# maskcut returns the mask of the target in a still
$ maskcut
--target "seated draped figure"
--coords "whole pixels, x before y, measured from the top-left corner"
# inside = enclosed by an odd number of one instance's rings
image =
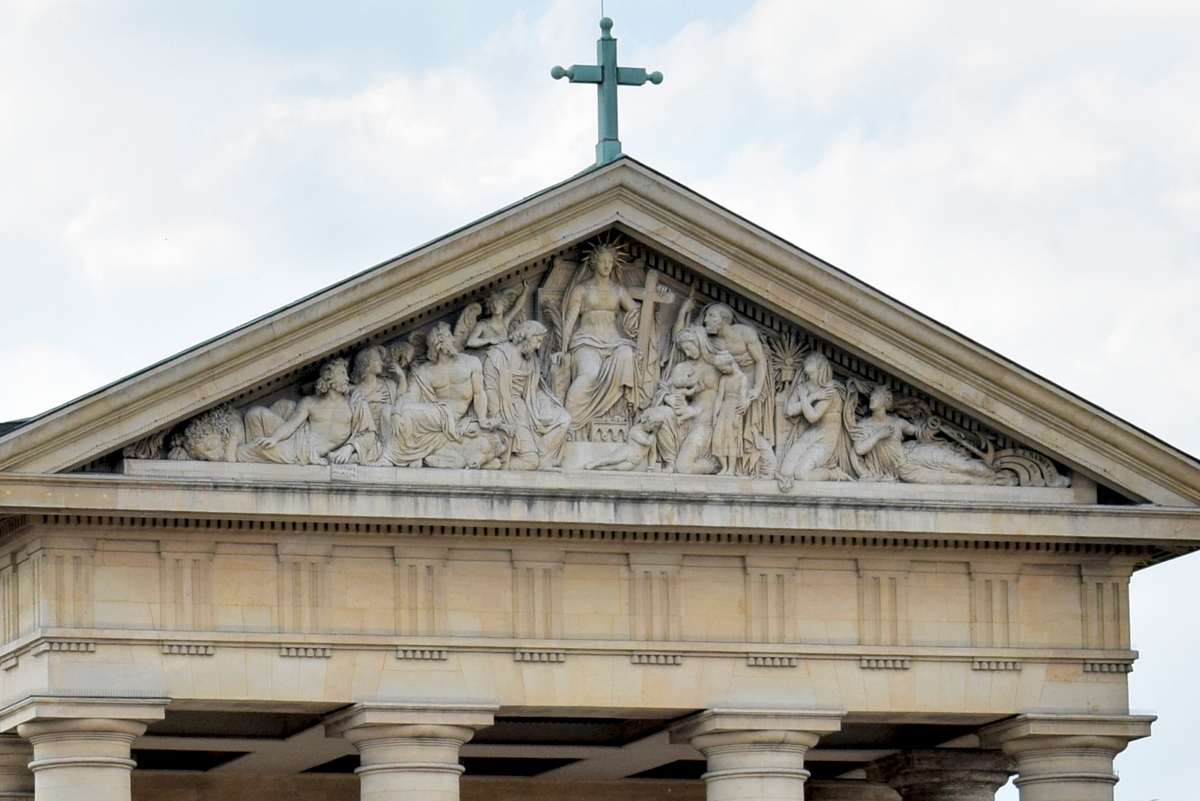
[[[888,387],[878,384],[872,390],[869,397],[870,415],[850,423],[849,428],[856,456],[861,457],[860,480],[881,482],[900,481],[909,483],[938,484],[1015,485],[1019,482],[1015,472],[999,470],[969,453],[959,444],[932,439],[937,426],[919,425],[891,413],[895,406],[894,395]]]
[[[242,415],[229,406],[222,406],[191,420],[171,452],[171,459],[189,458],[210,461],[227,461],[293,464],[365,463],[372,458],[376,442],[376,432],[369,405],[358,391],[351,387],[345,359],[335,359],[322,366],[312,394],[298,400],[282,399],[269,406],[253,406]]]

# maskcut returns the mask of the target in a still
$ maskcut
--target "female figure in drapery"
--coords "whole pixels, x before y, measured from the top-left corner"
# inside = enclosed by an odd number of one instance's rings
[[[981,485],[1016,483],[1015,473],[996,470],[952,443],[933,440],[931,427],[919,426],[892,413],[895,403],[893,394],[887,386],[881,384],[874,387],[869,400],[870,416],[856,421],[849,427],[855,451],[862,459],[863,470],[860,478],[865,481],[898,481],[923,484],[958,484]]]
[[[753,326],[738,322],[731,307],[723,303],[712,303],[705,307],[698,319],[694,320],[695,296],[689,296],[682,304],[677,315],[675,331],[690,329],[702,332],[713,353],[725,351],[731,355],[740,371],[746,376],[748,385],[746,410],[739,420],[739,457],[733,467],[735,472],[745,475],[771,475],[774,458],[769,446],[775,439],[775,386],[766,351],[758,332]]]
[[[678,359],[659,388],[646,413],[663,414],[656,409],[660,407],[671,410],[658,431],[658,453],[676,473],[709,474],[716,472],[717,464],[712,455],[712,444],[716,399],[720,375],[713,363],[714,354],[702,329],[686,328],[674,334]]]
[[[384,408],[396,403],[406,388],[401,386],[396,377],[387,375],[388,351],[384,346],[373,345],[364,348],[356,354],[350,379],[353,386],[368,404],[377,431],[384,431],[382,424]],[[403,373],[399,373],[399,379],[404,380]]]
[[[781,490],[789,491],[795,481],[853,480],[855,457],[843,420],[846,397],[845,387],[833,379],[832,367],[826,357],[819,353],[810,353],[803,362],[803,377],[796,380],[786,402],[784,412],[787,417],[796,419],[797,424],[780,465],[777,476]]]
[[[622,401],[627,401],[622,412],[629,413],[636,402],[637,369],[635,343],[621,330],[640,308],[629,291],[613,274],[621,262],[621,252],[611,243],[601,243],[589,253],[585,265],[591,272],[591,276],[570,289],[565,299],[560,351],[553,358],[558,363],[570,360],[570,382],[562,403],[571,417],[571,431],[585,430],[595,419],[604,417]]]

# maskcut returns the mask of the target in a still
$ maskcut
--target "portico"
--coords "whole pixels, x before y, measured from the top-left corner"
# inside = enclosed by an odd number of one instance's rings
[[[931,321],[628,158],[619,158],[448,237],[0,436],[0,799],[436,799],[985,800],[1014,775],[1023,801],[1112,799],[1115,755],[1150,732],[1153,718],[1129,713],[1129,575],[1200,547],[1200,464]],[[507,291],[522,308],[492,310],[510,338],[481,349],[467,346],[491,293]],[[578,302],[604,324],[567,325],[563,309],[590,290],[601,244],[610,248],[601,272],[626,288]],[[566,393],[581,377],[613,393],[568,435]],[[573,350],[590,360],[583,374],[554,354]],[[370,369],[341,386],[359,352]],[[733,372],[713,366],[736,350]]]

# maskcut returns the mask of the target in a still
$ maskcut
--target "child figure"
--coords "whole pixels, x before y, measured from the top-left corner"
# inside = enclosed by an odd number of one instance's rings
[[[673,414],[672,410],[661,406],[646,410],[630,428],[627,442],[612,455],[591,461],[584,468],[590,470],[605,467],[619,471],[632,471],[641,466],[649,457],[648,468],[652,473],[658,469],[657,442],[657,434],[668,416]]]
[[[749,401],[749,380],[736,363],[732,355],[727,352],[722,352],[715,355],[712,363],[721,374],[714,404],[714,428],[712,438],[712,452],[720,467],[719,475],[730,475],[742,455],[742,423]]]

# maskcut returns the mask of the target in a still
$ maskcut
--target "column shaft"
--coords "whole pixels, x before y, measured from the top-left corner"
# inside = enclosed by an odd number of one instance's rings
[[[33,758],[33,748],[29,743],[12,734],[0,735],[0,801],[32,801],[34,791],[34,776],[27,766]]]
[[[946,748],[904,751],[878,761],[866,768],[867,778],[888,783],[905,801],[994,801],[996,791],[1007,782],[1010,775],[1015,772],[1012,759],[999,750]]]

